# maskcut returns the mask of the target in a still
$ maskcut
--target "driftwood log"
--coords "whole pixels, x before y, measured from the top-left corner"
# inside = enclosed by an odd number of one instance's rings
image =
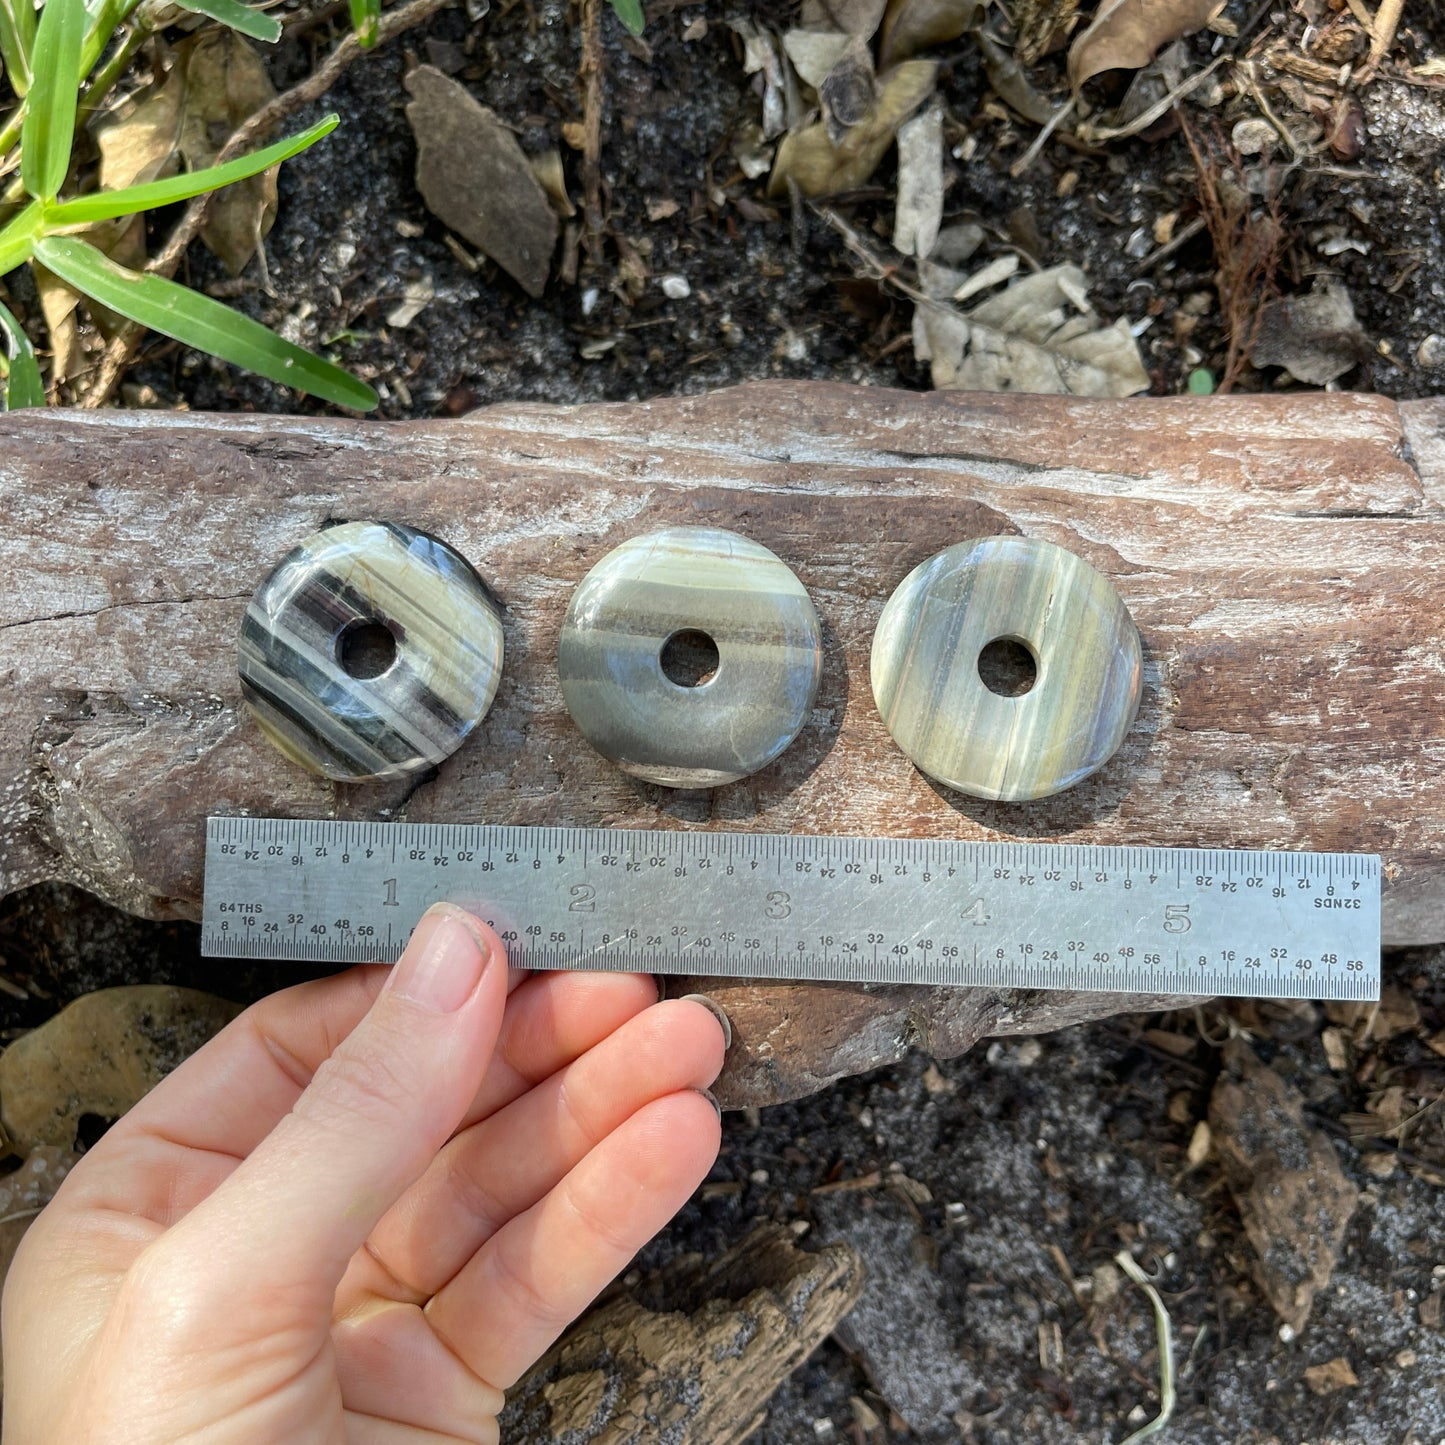
[[[1384,854],[1386,939],[1399,944],[1445,940],[1445,550],[1445,401],[1403,404],[1361,395],[1107,401],[950,393],[922,395],[821,384],[770,383],[694,398],[579,408],[497,406],[459,421],[404,424],[177,414],[21,412],[0,418],[0,891],[61,878],[152,918],[197,916],[208,812],[1052,840],[1163,845],[1366,850]],[[978,802],[931,787],[892,744],[870,698],[867,651],[880,606],[906,571],[946,542],[1003,531],[1042,537],[1074,550],[1115,580],[1145,639],[1147,683],[1139,721],[1110,765],[1071,791],[1027,806]],[[507,602],[507,664],[497,703],[477,736],[435,774],[404,786],[334,786],[283,762],[239,711],[234,642],[246,598],[283,552],[329,519],[386,516],[442,534],[474,562]],[[828,655],[815,715],[796,744],[765,772],[709,794],[671,792],[627,779],[584,744],[563,708],[554,667],[557,628],[571,587],[603,552],[631,534],[684,521],[735,527],[774,548],[808,585],[824,623]],[[719,1091],[731,1106],[795,1097],[919,1047],[950,1056],[990,1033],[1038,1031],[1120,1010],[1165,1005],[1161,998],[674,981],[673,989],[708,988],[731,1013],[736,1041]]]

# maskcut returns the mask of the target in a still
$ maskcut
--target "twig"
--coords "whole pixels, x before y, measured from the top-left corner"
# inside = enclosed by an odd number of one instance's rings
[[[1175,1396],[1171,1322],[1162,1298],[1126,1249],[1115,1255],[1116,1262],[1132,1281],[1143,1290],[1151,1302],[1155,1315],[1160,1377],[1160,1410],[1156,1418],[1128,1436],[1120,1445],[1136,1445],[1163,1430],[1172,1416],[1176,1401]]]
[[[1075,135],[1087,143],[1093,144],[1129,138],[1145,130],[1175,106],[1177,102],[1198,88],[1232,57],[1226,54],[1218,57],[1205,68],[1186,79],[1128,123],[1117,128],[1098,127],[1086,122],[1076,127]]]
[[[877,282],[891,286],[916,304],[948,310],[948,306],[942,306],[903,278],[898,267],[883,260],[873,252],[856,229],[829,207],[815,205],[814,209],[843,239],[849,250],[863,262],[871,276]]]
[[[582,0],[582,57],[579,75],[583,91],[583,166],[584,212],[587,245],[590,258],[595,263],[599,262],[603,224],[600,163],[604,70],[604,56],[601,39],[601,0]]]
[[[1201,215],[1192,220],[1178,230],[1169,241],[1159,246],[1135,266],[1134,275],[1142,275],[1172,255],[1195,236],[1205,229],[1206,219]]]
[[[1405,0],[1382,0],[1375,18],[1370,48],[1363,71],[1357,81],[1361,86],[1371,80],[1392,46],[1402,17]]]
[[[1028,169],[1059,125],[1074,112],[1077,100],[1072,97],[1056,109],[1025,152],[1010,168],[1010,176],[1017,179]]]
[[[352,62],[375,51],[363,49],[355,35],[349,32],[313,73],[260,108],[235,131],[214,160],[217,165],[251,149],[280,123],[327,92]],[[108,403],[146,329],[129,323],[110,342],[99,364],[98,373],[78,405],[85,409],[95,409]],[[147,265],[147,271],[169,277],[173,275],[192,240],[200,233],[216,191],[193,198],[164,247]],[[383,12],[377,28],[376,47],[424,22],[453,0],[412,0],[394,10]]]

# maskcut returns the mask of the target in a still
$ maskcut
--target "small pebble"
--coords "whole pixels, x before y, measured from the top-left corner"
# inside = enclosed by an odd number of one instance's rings
[[[691,291],[690,285],[686,278],[679,274],[670,274],[662,277],[660,283],[663,292],[669,299],[680,300],[690,295]]]
[[[1261,118],[1250,118],[1238,122],[1233,129],[1231,137],[1235,149],[1243,156],[1257,155],[1275,147],[1279,144],[1279,134],[1270,122]]]
[[[1153,248],[1153,241],[1149,230],[1140,227],[1132,232],[1124,247],[1126,254],[1133,259],[1139,260],[1147,256]]]
[[[1424,338],[1418,347],[1416,355],[1417,364],[1425,368],[1433,368],[1445,364],[1445,337],[1432,333]]]

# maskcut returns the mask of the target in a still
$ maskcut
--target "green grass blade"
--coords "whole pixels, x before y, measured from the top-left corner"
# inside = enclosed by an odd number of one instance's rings
[[[5,395],[5,409],[11,411],[29,407],[43,407],[46,401],[43,380],[29,339],[18,321],[4,305],[0,303],[0,328],[9,333],[13,346],[8,382]]]
[[[50,236],[36,242],[35,257],[70,287],[143,326],[266,377],[344,407],[368,411],[378,404],[374,390],[341,368],[281,338],[267,328],[212,299],[156,275],[130,271],[79,238]]]
[[[215,190],[258,173],[301,152],[336,128],[339,118],[333,113],[309,129],[241,158],[172,178],[111,191],[98,192],[46,208],[47,228],[92,223],[186,200],[202,193]]]
[[[626,29],[634,35],[640,35],[646,26],[641,0],[610,0],[613,10]]]
[[[86,24],[85,0],[46,0],[37,28],[32,61],[32,79],[21,137],[21,175],[24,188],[35,199],[52,201],[65,181],[70,161],[81,76],[81,50]]]
[[[0,229],[0,278],[27,262],[32,254],[34,243],[44,229],[43,209],[39,202],[31,202],[6,225]]]
[[[31,75],[31,62],[37,22],[32,0],[0,0],[0,58],[4,63],[5,72],[17,97],[23,98],[29,87]]]
[[[377,42],[377,32],[381,5],[379,0],[349,0],[349,8],[352,27],[360,45],[366,49],[372,48]]]
[[[175,0],[180,7],[190,12],[204,15],[240,33],[267,43],[277,43],[282,33],[282,24],[271,16],[239,0]]]

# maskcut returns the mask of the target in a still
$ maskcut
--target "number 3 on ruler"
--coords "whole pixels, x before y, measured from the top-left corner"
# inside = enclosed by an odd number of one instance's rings
[[[791,912],[791,902],[789,893],[781,890],[773,890],[766,894],[767,907],[764,914],[768,919],[776,921],[788,918]]]

